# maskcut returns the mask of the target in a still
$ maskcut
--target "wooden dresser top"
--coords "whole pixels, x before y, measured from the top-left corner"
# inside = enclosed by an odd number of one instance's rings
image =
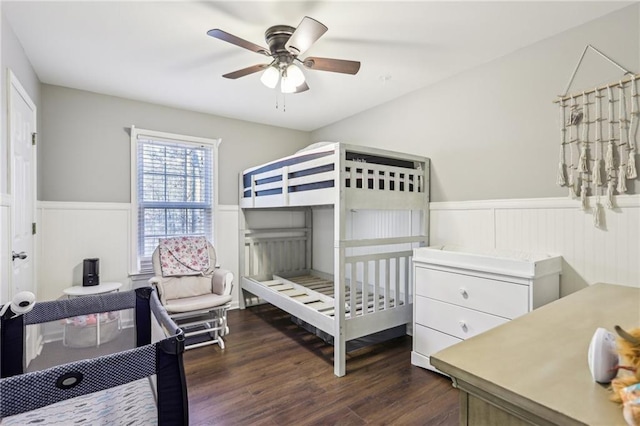
[[[609,401],[610,392],[605,386],[594,382],[589,371],[587,360],[588,347],[592,336],[598,327],[613,331],[615,324],[627,329],[640,327],[640,288],[606,284],[596,284],[544,306],[512,321],[432,355],[431,361],[433,365],[459,382],[460,387],[476,388],[551,422],[561,424],[579,423],[588,424],[625,425],[621,407]]]

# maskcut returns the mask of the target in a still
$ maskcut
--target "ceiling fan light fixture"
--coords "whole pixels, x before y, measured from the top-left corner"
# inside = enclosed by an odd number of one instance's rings
[[[301,69],[297,66],[293,64],[289,64],[286,69],[286,75],[288,79],[290,79],[292,84],[296,87],[300,86],[301,84],[305,82],[305,77]]]
[[[292,79],[286,75],[283,75],[281,81],[281,92],[284,93],[293,93],[295,92],[297,87],[294,83]]]
[[[279,70],[272,66],[268,66],[263,73],[260,79],[263,84],[268,87],[272,89],[277,86],[280,75]]]

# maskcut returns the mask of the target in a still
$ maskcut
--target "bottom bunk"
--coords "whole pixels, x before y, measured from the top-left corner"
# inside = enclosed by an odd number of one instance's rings
[[[262,281],[255,281],[259,284],[295,301],[303,304],[309,308],[330,317],[335,315],[334,303],[335,291],[334,281],[311,274],[306,274],[286,278],[274,275],[272,280]],[[357,287],[355,291],[355,307],[352,312],[350,304],[345,304],[345,313],[349,316],[357,316],[370,313],[390,307],[401,306],[405,303],[401,300],[396,301],[392,296],[385,299],[384,295],[364,294],[361,288]],[[344,289],[346,300],[351,300],[351,287],[347,284]],[[365,296],[367,298],[366,305],[363,301]]]
[[[399,210],[372,211],[364,210],[344,212],[347,216],[342,226],[333,205],[314,208],[284,209],[249,209],[241,211],[240,285],[242,292],[239,300],[241,308],[257,303],[268,302],[291,315],[295,323],[316,334],[334,345],[334,373],[338,376],[346,375],[346,352],[359,347],[365,342],[375,343],[380,337],[388,339],[406,334],[406,325],[411,323],[413,314],[411,261],[414,248],[425,243],[423,212]],[[346,237],[338,240],[334,231],[339,227],[345,228]]]
[[[348,279],[344,287],[344,317],[336,316],[335,284],[332,279],[324,274],[312,271],[300,275],[288,276],[274,275],[262,280],[252,277],[242,277],[242,288],[247,291],[291,314],[294,323],[317,335],[330,344],[335,344],[337,330],[342,328],[347,352],[372,344],[398,337],[406,334],[406,324],[411,323],[412,313],[411,299],[407,299],[406,294],[397,294],[388,288],[364,289],[368,286],[352,285]],[[337,322],[341,323],[342,327],[338,328]]]

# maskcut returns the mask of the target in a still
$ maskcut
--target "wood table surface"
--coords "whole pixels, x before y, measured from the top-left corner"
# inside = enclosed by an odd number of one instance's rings
[[[596,329],[602,327],[613,332],[615,324],[627,329],[640,327],[640,288],[606,284],[594,284],[503,325],[434,354],[431,359],[433,365],[453,378],[459,389],[500,407],[511,414],[537,423],[607,425],[625,425],[621,407],[610,401],[610,392],[607,387],[593,381],[587,362],[588,345]]]

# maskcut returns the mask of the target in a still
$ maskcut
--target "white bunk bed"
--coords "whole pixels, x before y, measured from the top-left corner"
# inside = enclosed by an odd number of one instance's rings
[[[289,312],[297,321],[318,332],[331,336],[334,347],[334,373],[338,376],[345,376],[347,342],[412,323],[411,257],[413,248],[428,245],[429,159],[419,156],[339,143],[321,143],[313,145],[290,156],[245,170],[240,178],[240,263],[241,307],[261,299]]]

